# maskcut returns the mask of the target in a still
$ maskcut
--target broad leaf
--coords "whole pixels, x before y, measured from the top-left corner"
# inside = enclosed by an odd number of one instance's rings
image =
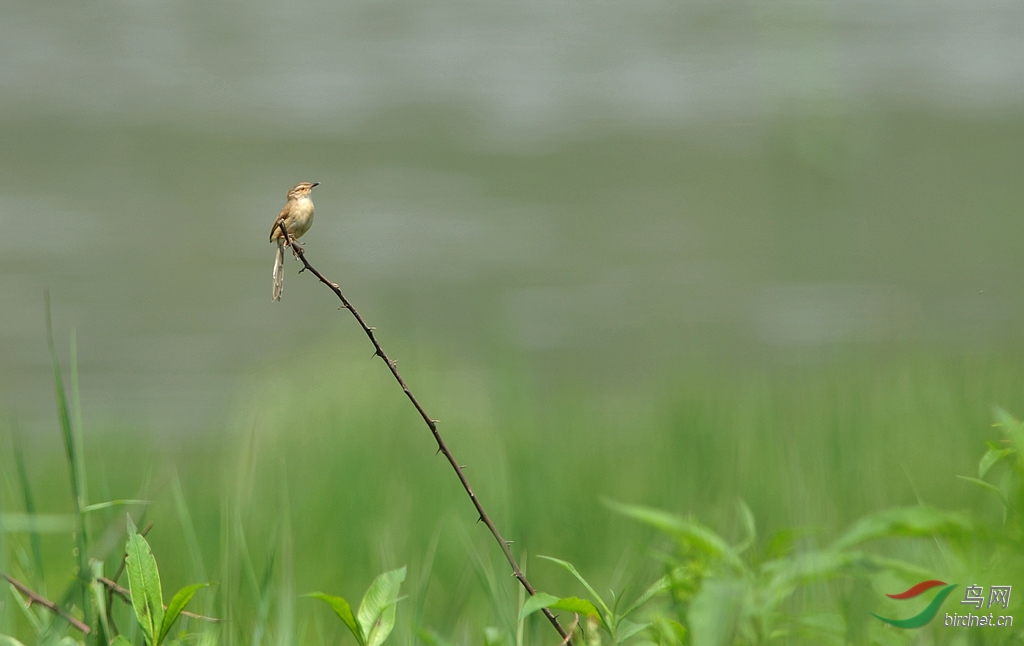
[[[588,600],[573,596],[559,599],[554,603],[548,606],[551,609],[562,610],[602,619],[600,612],[596,606]]]
[[[336,613],[350,630],[357,641],[362,646],[365,642],[365,638],[359,625],[356,621],[349,603],[344,598],[317,592],[306,595],[306,596],[319,599],[327,603]]]
[[[997,445],[992,447],[990,444],[989,450],[983,456],[979,462],[978,473],[978,478],[984,478],[990,469],[1002,460],[1015,453],[1013,449],[1002,447]]]
[[[616,627],[615,644],[624,642],[652,625],[649,622],[641,623],[635,623],[621,618]]]
[[[859,520],[833,544],[832,548],[838,552],[867,541],[882,538],[943,536],[954,537],[970,534],[973,530],[973,525],[966,517],[958,513],[942,511],[931,507],[918,506],[905,508],[891,508],[864,517]]]
[[[685,568],[679,568],[671,574],[663,576],[656,581],[629,606],[620,616],[624,618],[629,615],[652,598],[669,590],[672,584],[672,574],[682,573]]]
[[[179,590],[172,598],[165,613],[160,630],[160,634],[157,643],[162,643],[169,632],[175,621],[198,590],[209,585],[205,583],[200,583],[187,586]]]
[[[559,597],[543,592],[538,592],[526,599],[519,615],[520,621],[531,614],[537,611],[550,606],[560,600]]]
[[[600,611],[593,603],[588,600],[577,597],[558,598],[547,593],[539,592],[526,600],[519,617],[520,620],[533,613],[543,608],[572,612],[580,615],[593,617],[599,620],[604,628],[610,632],[610,627],[602,616]]]
[[[383,573],[375,579],[362,599],[357,615],[357,620],[366,638],[365,646],[380,646],[387,638],[394,627],[396,607],[400,585],[405,580],[407,569],[404,565],[402,568]]]
[[[147,641],[153,646],[158,646],[164,615],[164,609],[162,603],[162,594],[157,563],[145,538],[138,533],[129,515],[128,520],[129,537],[126,546],[127,558],[126,563],[133,608]]]
[[[738,553],[723,539],[715,532],[693,519],[684,519],[664,511],[639,505],[628,505],[608,500],[605,502],[612,510],[651,526],[674,537],[681,544],[695,547],[706,554],[720,560],[737,572],[743,572],[746,568]]]

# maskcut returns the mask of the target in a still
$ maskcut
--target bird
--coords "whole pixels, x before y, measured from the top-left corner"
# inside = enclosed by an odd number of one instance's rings
[[[272,301],[280,301],[283,285],[284,248],[288,242],[283,235],[279,224],[282,222],[291,240],[296,240],[308,231],[312,224],[314,213],[314,205],[310,198],[310,194],[313,188],[319,185],[319,182],[301,182],[290,189],[286,194],[287,202],[275,220],[270,233],[270,242],[277,241],[277,247],[273,272]]]

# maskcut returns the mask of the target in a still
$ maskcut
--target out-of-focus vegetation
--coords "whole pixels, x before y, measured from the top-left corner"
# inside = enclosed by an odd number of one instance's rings
[[[912,635],[865,623],[865,613],[887,607],[882,595],[907,588],[916,573],[958,582],[1012,583],[1021,568],[1006,550],[1018,541],[1015,444],[997,444],[1003,461],[981,475],[1005,491],[1006,508],[991,491],[956,476],[974,477],[987,440],[1001,439],[992,425],[992,401],[1023,407],[1021,380],[1015,361],[921,356],[846,357],[824,365],[781,368],[736,376],[706,372],[702,378],[668,383],[630,406],[569,392],[539,397],[529,375],[510,369],[482,375],[421,354],[419,361],[435,369],[407,366],[409,382],[441,419],[450,444],[539,589],[560,596],[586,595],[576,580],[538,554],[570,560],[596,590],[611,590],[629,603],[670,567],[674,583],[630,617],[663,622],[633,636],[671,643],[795,643],[881,634],[900,644]],[[215,584],[193,602],[198,612],[228,620],[214,628],[186,618],[184,626],[223,643],[337,641],[349,630],[301,594],[317,590],[354,599],[378,572],[409,565],[393,639],[398,643],[523,640],[530,643],[553,640],[551,627],[533,617],[518,625],[522,597],[488,534],[475,524],[471,507],[387,372],[359,347],[295,359],[299,368],[269,379],[252,405],[241,409],[232,433],[188,439],[99,430],[84,434],[89,503],[119,499],[154,527],[149,536],[166,590],[201,581]],[[76,604],[71,576],[76,569],[73,499],[56,429],[51,442],[28,438],[7,426],[4,435],[4,566],[46,593]],[[87,555],[115,568],[123,546],[123,506],[101,506],[85,514],[92,538]],[[670,620],[688,627],[693,605],[702,603],[724,641],[688,642],[687,631],[672,633]],[[33,642],[33,625],[8,596],[3,603],[4,631]],[[671,514],[703,528],[733,554],[732,560],[684,532],[672,535]],[[738,583],[755,586],[740,606],[695,601],[706,582],[723,598]],[[609,508],[602,499],[666,510],[664,517],[638,516],[645,526]],[[51,524],[37,534],[25,514],[27,500]],[[936,643],[947,643],[941,624],[929,628]],[[129,622],[129,609],[120,607],[117,621]]]
[[[1012,585],[1020,580],[1015,462],[993,421],[993,407],[1024,415],[1024,265],[1022,76],[1021,3],[846,2],[558,4],[265,2],[176,5],[111,2],[8,5],[0,26],[0,568],[93,625],[105,617],[96,573],[114,574],[121,560],[127,512],[144,527],[166,591],[206,582],[189,607],[224,623],[179,619],[165,639],[256,646],[379,640],[369,625],[395,610],[388,644],[554,644],[554,632],[535,613],[520,621],[525,600],[413,411],[342,311],[289,259],[284,302],[271,305],[269,225],[296,181],[318,181],[316,224],[305,238],[308,257],[358,305],[427,407],[537,588],[579,610],[587,638],[672,641],[951,643],[1018,638],[1015,632],[953,633],[935,625],[910,633],[875,623],[869,612],[903,616],[884,596],[906,584],[883,559],[959,584]],[[74,632],[37,605],[26,612],[6,587],[0,595],[0,633],[47,646]],[[351,601],[405,566],[408,576],[351,623],[308,593]],[[47,286],[53,294],[57,355],[64,358],[64,405],[53,407],[54,378],[39,309]],[[111,620],[136,645],[145,637],[133,610],[114,596]],[[889,527],[867,542],[851,541],[864,526]],[[574,565],[578,578],[542,554]]]

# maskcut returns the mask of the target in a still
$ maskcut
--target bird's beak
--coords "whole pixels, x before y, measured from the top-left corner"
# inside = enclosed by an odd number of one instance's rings
[[[314,187],[318,186],[321,183],[317,182],[313,182],[311,185],[311,188]]]

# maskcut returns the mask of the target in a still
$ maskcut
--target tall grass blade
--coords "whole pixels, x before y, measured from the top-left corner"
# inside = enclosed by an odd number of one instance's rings
[[[282,461],[280,496],[281,496],[280,513],[282,527],[280,541],[281,563],[277,594],[277,624],[276,628],[277,646],[293,646],[295,627],[294,623],[295,611],[294,567],[294,539],[292,528],[290,501],[287,472]]]
[[[209,579],[195,527],[185,497],[178,471],[174,468],[171,483],[171,490],[174,501],[176,512],[184,534],[186,548],[193,567],[194,578],[204,582]]]
[[[72,491],[75,509],[79,519],[76,534],[76,542],[78,561],[77,591],[82,602],[83,618],[86,624],[92,625],[92,606],[89,602],[86,587],[90,577],[88,563],[88,529],[83,510],[86,504],[84,463],[79,442],[72,425],[71,414],[53,338],[51,307],[49,291],[45,290],[45,312],[47,341],[51,356],[55,394],[59,418],[71,480]],[[73,357],[73,365],[77,366],[77,360]]]
[[[12,447],[14,456],[15,466],[22,494],[25,511],[29,518],[36,517],[36,508],[20,439],[20,434],[16,419],[12,417],[11,424]],[[45,585],[45,575],[40,534],[34,527],[28,530],[32,554],[35,579],[39,592],[45,596],[46,592]]]

